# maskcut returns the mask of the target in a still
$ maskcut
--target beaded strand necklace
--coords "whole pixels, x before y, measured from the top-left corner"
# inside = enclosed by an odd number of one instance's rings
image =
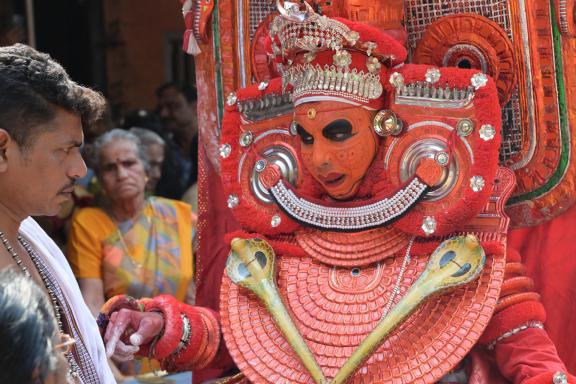
[[[79,381],[88,384],[96,384],[100,383],[97,373],[89,354],[83,342],[81,336],[74,327],[70,326],[71,335],[77,342],[73,349],[76,349],[78,357],[75,356],[72,351],[67,353],[66,356],[70,367],[67,375],[67,382],[72,383]],[[62,313],[69,316],[73,315],[62,305],[65,301],[63,292],[52,274],[48,268],[40,262],[39,257],[27,241],[20,234],[17,239],[26,251],[37,270],[42,280],[51,300],[60,333],[64,333],[64,329],[62,319]],[[0,231],[0,240],[17,265],[18,265],[27,278],[31,278],[31,275],[18,254],[11,245],[3,232]],[[85,367],[86,373],[82,370],[77,362],[77,358],[82,362],[82,366]]]

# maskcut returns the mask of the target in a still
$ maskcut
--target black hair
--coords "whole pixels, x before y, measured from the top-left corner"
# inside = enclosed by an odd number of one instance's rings
[[[157,88],[156,93],[156,97],[160,97],[162,93],[168,89],[174,88],[175,89],[184,95],[184,96],[189,103],[197,101],[197,91],[195,87],[188,84],[181,84],[174,82],[168,82]]]
[[[62,66],[55,61],[47,54],[39,52],[25,44],[17,44],[0,48],[0,128],[5,129],[21,148],[28,147],[35,135],[39,133],[38,126],[50,122],[56,114],[55,105],[80,116],[84,130],[88,129],[101,115],[105,106],[105,100],[99,93],[90,89],[79,85],[71,80]]]
[[[0,271],[0,383],[25,384],[36,382],[43,382],[49,374],[57,369],[57,357],[53,342],[56,334],[56,324],[53,310],[45,293],[29,278],[20,273],[15,272],[12,268],[6,268]]]

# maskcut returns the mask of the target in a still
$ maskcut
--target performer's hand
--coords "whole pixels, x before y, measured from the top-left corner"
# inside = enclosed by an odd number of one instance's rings
[[[133,359],[135,353],[139,350],[139,346],[148,343],[161,332],[164,326],[164,320],[161,314],[156,312],[143,312],[127,309],[122,309],[110,315],[110,320],[106,330],[104,338],[106,345],[106,353],[109,358],[113,356],[116,360],[125,361]]]

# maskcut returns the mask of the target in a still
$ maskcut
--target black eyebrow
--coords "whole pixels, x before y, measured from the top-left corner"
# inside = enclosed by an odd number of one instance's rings
[[[333,121],[324,127],[322,131],[324,137],[329,138],[329,136],[336,134],[344,133],[351,134],[352,132],[352,124],[348,120],[342,119],[337,120]]]
[[[300,124],[297,124],[297,131],[298,135],[300,135],[305,134],[310,136],[309,132],[304,129]]]

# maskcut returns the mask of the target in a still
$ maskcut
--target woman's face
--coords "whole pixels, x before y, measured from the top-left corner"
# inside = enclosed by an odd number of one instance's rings
[[[366,173],[376,154],[378,145],[378,139],[371,127],[375,112],[344,103],[331,101],[302,104],[296,107],[295,118],[301,142],[301,154],[303,164],[312,175],[333,199],[344,200],[354,197]]]
[[[138,152],[136,144],[128,140],[121,139],[105,144],[100,153],[99,166],[100,171],[99,175],[100,181],[105,192],[112,202],[137,198],[140,195],[144,194],[146,183],[146,174],[143,163],[138,156]]]

